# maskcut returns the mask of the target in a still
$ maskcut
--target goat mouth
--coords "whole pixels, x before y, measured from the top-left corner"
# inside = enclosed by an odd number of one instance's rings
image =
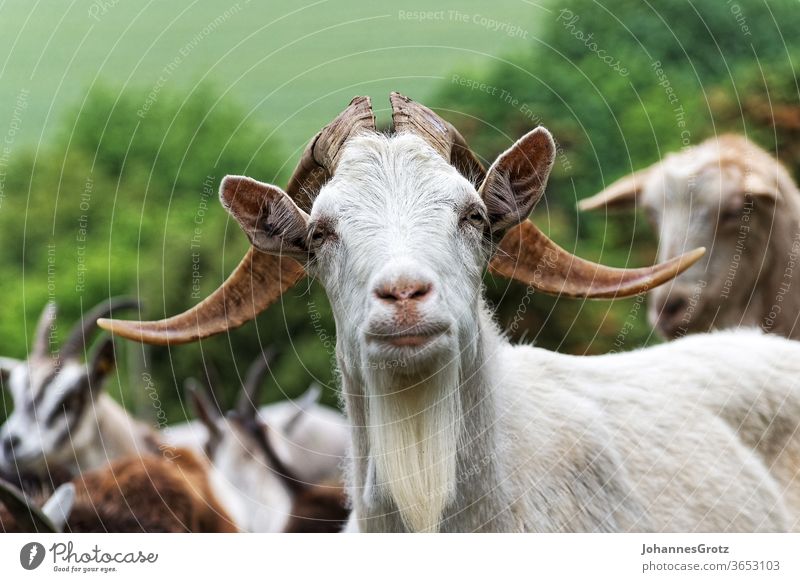
[[[413,348],[420,347],[430,342],[440,336],[442,332],[434,334],[410,334],[398,335],[381,338],[381,342],[397,347],[411,347]]]
[[[415,349],[425,347],[443,336],[447,333],[447,328],[443,326],[437,326],[423,329],[418,328],[414,329],[405,330],[401,332],[393,332],[386,330],[375,330],[367,333],[367,337],[370,342],[385,346],[396,348]]]
[[[42,464],[42,460],[41,456],[35,452],[31,453],[19,453],[9,456],[0,456],[0,469],[15,471],[22,468],[23,469],[39,468]]]

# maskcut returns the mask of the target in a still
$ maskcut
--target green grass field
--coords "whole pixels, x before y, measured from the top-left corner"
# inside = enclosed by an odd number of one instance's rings
[[[553,18],[549,10],[530,2],[487,3],[476,0],[449,0],[433,4],[418,0],[398,2],[361,2],[354,0],[239,2],[83,0],[52,2],[24,0],[0,0],[0,131],[15,117],[15,106],[21,93],[26,104],[14,145],[46,144],[65,107],[78,105],[90,86],[99,82],[117,88],[132,86],[157,99],[159,91],[170,89],[190,93],[199,81],[208,81],[250,109],[253,116],[274,128],[278,139],[294,152],[355,94],[372,94],[379,119],[385,119],[388,91],[396,89],[422,100],[447,80],[454,67],[473,66],[479,70],[507,52],[524,50],[533,40],[537,21]]]

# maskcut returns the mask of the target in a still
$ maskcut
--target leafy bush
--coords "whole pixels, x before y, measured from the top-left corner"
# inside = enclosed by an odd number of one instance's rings
[[[49,299],[58,301],[61,337],[84,310],[112,295],[137,295],[144,301],[143,317],[154,318],[175,314],[195,304],[220,284],[247,251],[246,239],[217,202],[217,187],[224,174],[244,174],[279,182],[286,178],[285,161],[268,128],[248,117],[246,110],[206,85],[187,97],[162,91],[146,112],[147,91],[132,89],[119,92],[103,86],[91,91],[82,104],[65,115],[56,137],[47,150],[15,158],[4,187],[9,194],[0,210],[0,222],[5,244],[0,247],[1,289],[5,302],[5,315],[0,321],[3,355],[25,358],[38,314]],[[265,399],[272,400],[300,394],[314,377],[327,384],[332,376],[328,353],[320,351],[319,331],[332,334],[323,294],[313,286],[302,300],[289,300],[244,329],[191,346],[146,348],[120,340],[117,348],[124,365],[110,391],[147,417],[157,413],[145,389],[148,379],[154,382],[159,404],[173,421],[186,417],[179,394],[187,376],[221,378],[217,387],[224,402],[231,403],[238,389],[238,379],[264,344],[279,342],[285,355],[274,366],[275,379]],[[296,322],[310,320],[308,301],[313,300],[322,314],[318,329]],[[290,342],[284,320],[293,330]]]

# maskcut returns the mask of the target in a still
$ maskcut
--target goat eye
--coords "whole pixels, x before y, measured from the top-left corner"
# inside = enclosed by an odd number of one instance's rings
[[[56,420],[63,417],[64,414],[75,417],[82,407],[84,397],[82,391],[74,391],[65,396],[60,403],[55,406],[46,419],[45,424],[49,427],[53,426]]]
[[[741,216],[741,210],[737,208],[732,208],[721,211],[719,219],[721,224],[731,224],[739,221]]]
[[[476,228],[481,229],[485,226],[486,222],[484,216],[479,210],[474,209],[469,211],[464,215],[463,220]]]
[[[315,227],[311,232],[309,236],[310,242],[315,246],[320,244],[324,241],[326,237],[326,233],[324,229],[319,227]]]
[[[308,236],[309,246],[312,250],[319,248],[329,239],[332,234],[331,228],[324,224],[315,224],[312,228]]]

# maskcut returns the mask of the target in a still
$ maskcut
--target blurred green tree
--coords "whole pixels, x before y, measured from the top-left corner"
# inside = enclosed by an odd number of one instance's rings
[[[796,38],[782,32],[800,30],[800,14],[795,1],[643,3],[637,0],[567,0],[549,4],[551,19],[537,24],[542,33],[523,51],[480,70],[457,70],[430,102],[462,131],[476,151],[489,161],[538,123],[551,128],[560,146],[547,195],[534,212],[536,223],[562,245],[582,256],[616,265],[644,265],[654,260],[653,238],[642,217],[578,215],[574,204],[619,177],[688,144],[722,131],[745,131],[796,168],[800,167],[798,85],[794,64],[800,57]],[[0,354],[24,358],[38,313],[49,298],[61,306],[61,336],[81,312],[109,295],[138,295],[144,302],[143,317],[156,318],[181,312],[207,295],[230,273],[248,247],[245,238],[216,201],[216,188],[223,175],[239,173],[282,184],[292,169],[273,134],[225,92],[204,84],[187,93],[164,89],[95,87],[62,119],[55,139],[46,148],[15,156],[6,173],[0,222],[5,244],[0,245],[0,292],[6,306],[0,321]],[[189,376],[213,380],[225,405],[231,405],[246,367],[266,344],[281,347],[265,402],[299,394],[313,380],[332,386],[335,337],[330,308],[319,286],[301,284],[256,321],[238,330],[188,346],[152,348],[119,341],[122,368],[109,390],[140,414],[154,418],[161,405],[172,422],[188,417],[181,395],[182,381]],[[573,301],[541,296],[525,299],[522,286],[486,276],[487,291],[502,323],[514,338],[576,354],[631,349],[654,340],[644,317],[644,298],[612,302]],[[158,401],[151,400],[148,382],[153,382]],[[336,402],[333,390],[325,391],[327,402]]]
[[[5,243],[0,249],[0,290],[6,301],[0,324],[3,355],[25,358],[38,314],[49,299],[58,302],[61,338],[81,313],[111,295],[137,295],[144,302],[142,317],[153,318],[174,314],[192,306],[218,286],[243,256],[248,242],[217,201],[218,183],[225,174],[245,174],[280,183],[288,174],[287,161],[268,127],[255,121],[245,109],[213,87],[203,85],[187,95],[162,91],[156,94],[136,88],[119,91],[103,86],[92,89],[82,103],[64,116],[53,142],[45,149],[18,156],[8,170],[5,191],[9,193],[0,209],[0,223]],[[108,390],[142,415],[153,419],[161,406],[172,422],[187,417],[181,394],[183,380],[190,376],[214,380],[222,402],[232,404],[245,369],[265,344],[280,344],[282,354],[273,367],[275,376],[264,399],[270,401],[300,394],[314,378],[330,386],[332,373],[329,352],[320,349],[321,336],[334,337],[324,296],[317,287],[300,286],[290,299],[241,330],[194,345],[155,349],[119,340],[120,372]],[[316,325],[298,325],[310,321],[314,311]],[[325,397],[336,402],[331,391]]]

